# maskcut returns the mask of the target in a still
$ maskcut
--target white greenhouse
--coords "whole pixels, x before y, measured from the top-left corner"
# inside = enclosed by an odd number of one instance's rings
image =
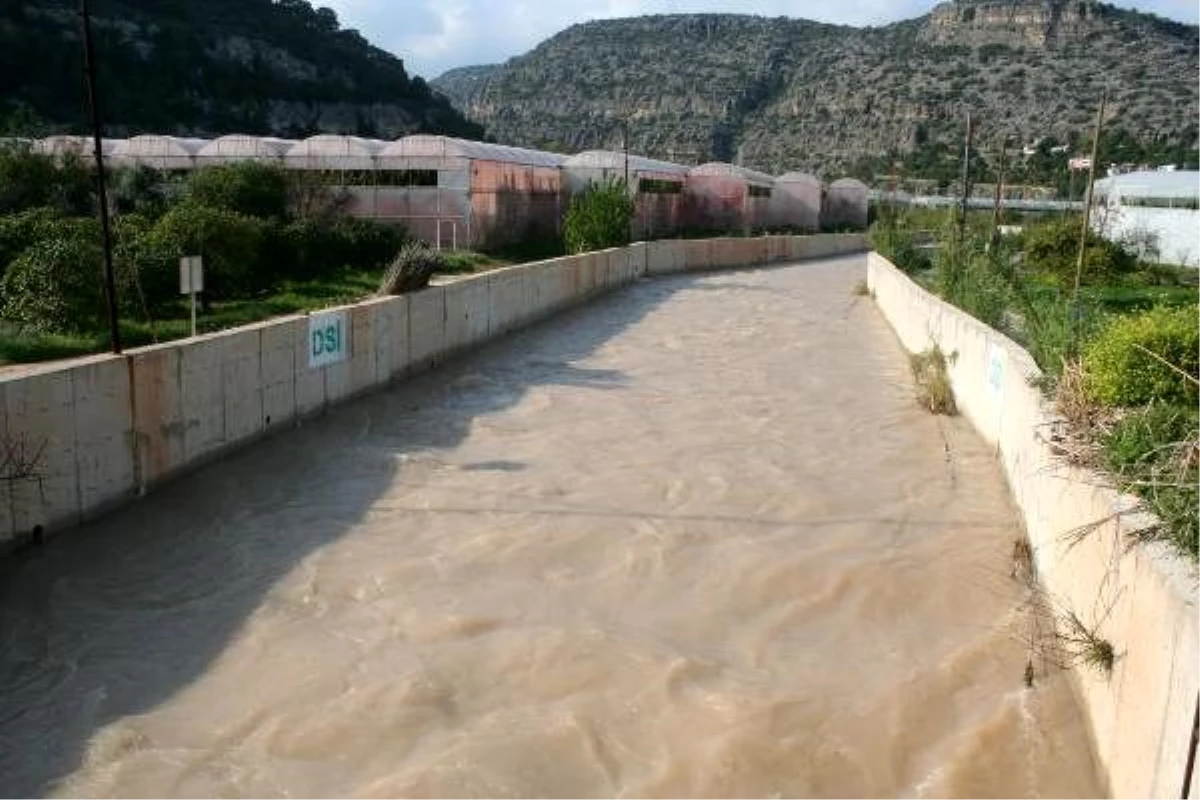
[[[1143,257],[1171,264],[1200,268],[1200,171],[1142,171],[1111,177],[1095,182],[1092,228],[1109,240],[1124,242],[1134,247]]]
[[[208,140],[158,135],[142,135],[119,141],[114,145],[111,156],[115,166],[143,166],[162,171],[188,170],[195,168],[195,156]]]
[[[262,161],[271,163],[282,164],[285,157],[298,142],[279,138],[235,134],[222,136],[207,142],[196,154],[197,167],[246,161]]]
[[[511,242],[556,235],[560,226],[562,200],[560,167],[566,157],[548,152],[434,135],[412,135],[387,145],[379,154],[377,181],[371,192],[370,217],[402,222],[413,235],[439,247],[495,248]]]
[[[682,165],[614,151],[589,150],[567,158],[562,165],[564,188],[569,195],[583,193],[591,183],[624,178],[628,174],[630,188],[635,200],[635,216],[633,222],[634,238],[650,239],[663,232],[676,230],[682,225],[684,210],[684,193],[690,168]]]
[[[866,230],[868,223],[868,187],[860,181],[849,178],[842,178],[830,184],[823,198],[821,228],[826,229],[841,229]]]
[[[775,228],[795,230],[807,233],[816,233],[820,228],[823,185],[819,179],[811,175],[798,172],[789,172],[776,179],[770,210],[771,226]]]

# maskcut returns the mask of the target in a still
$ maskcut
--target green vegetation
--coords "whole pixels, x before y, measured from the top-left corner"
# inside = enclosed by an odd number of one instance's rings
[[[199,330],[206,331],[364,296],[377,286],[380,274],[408,238],[396,227],[335,215],[337,199],[310,194],[302,212],[295,211],[293,177],[280,169],[254,162],[195,171],[182,178],[149,175],[144,171],[119,171],[115,177],[114,257],[123,340],[132,346],[187,335],[189,313],[178,293],[178,259],[184,255],[202,255],[206,267]],[[35,155],[19,147],[0,148],[0,170],[19,182],[6,186],[7,213],[0,215],[0,357],[12,362],[93,352],[108,347],[101,233],[89,203],[60,188],[79,185],[78,165]],[[21,185],[19,179],[60,187],[51,192]]]
[[[1199,399],[1196,380],[1200,350],[1200,319],[1195,308],[1158,308],[1138,314],[1113,318],[1084,348],[1083,365],[1086,377],[1085,386],[1091,399],[1105,406],[1128,407],[1158,402],[1195,407]]]
[[[564,241],[569,252],[578,253],[620,246],[628,244],[630,239],[630,222],[635,212],[635,203],[628,193],[626,183],[622,180],[608,180],[591,184],[585,193],[573,197],[564,226]]]
[[[329,130],[388,138],[416,132],[431,132],[482,139],[484,129],[464,118],[420,78],[409,75],[400,59],[369,44],[357,31],[341,28],[336,14],[328,8],[315,8],[306,0],[109,0],[93,3],[95,50],[106,120],[117,128],[137,132],[239,132],[297,138]],[[75,0],[14,0],[0,4],[0,130],[9,135],[37,136],[67,130],[82,132],[85,121]]]
[[[1073,218],[1035,222],[1020,236],[992,239],[988,215],[972,215],[965,221],[962,237],[953,215],[943,215],[939,231],[933,232],[933,257],[914,244],[918,236],[930,236],[928,215],[882,215],[871,235],[882,253],[932,291],[1024,345],[1044,372],[1043,388],[1054,395],[1058,408],[1074,430],[1063,452],[1071,461],[1107,471],[1121,490],[1137,495],[1162,523],[1150,534],[1168,541],[1194,559],[1198,549],[1198,417],[1200,354],[1200,321],[1195,272],[1139,262],[1128,246],[1088,239],[1081,290],[1076,298],[1073,289],[1080,220]],[[913,363],[927,369],[928,353]]]

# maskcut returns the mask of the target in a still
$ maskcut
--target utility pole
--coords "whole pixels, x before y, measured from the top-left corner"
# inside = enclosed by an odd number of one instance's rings
[[[106,190],[106,180],[103,156],[101,116],[96,93],[96,75],[88,0],[80,0],[79,9],[84,47],[86,87],[92,127],[98,198],[100,210],[105,266],[105,282],[112,350],[113,354],[120,354],[122,350],[118,318],[115,273],[113,261],[109,213]]]
[[[624,164],[624,180],[625,190],[628,197],[630,194],[629,165],[629,132],[627,119],[622,119],[623,142]],[[627,220],[627,243],[632,243],[633,239],[633,220],[631,215]],[[636,192],[632,196],[636,207]]]
[[[995,190],[991,234],[989,241],[989,248],[995,250],[999,245],[999,226],[1002,195],[1005,177],[1005,161],[1008,136],[1002,138],[998,163],[997,181]]]
[[[1077,307],[1078,296],[1085,257],[1087,236],[1089,230],[1095,175],[1104,115],[1107,98],[1107,85],[1102,95],[1095,126],[1091,159],[1080,238],[1072,298],[1072,306]]]
[[[974,128],[971,112],[968,109],[963,163],[962,182],[962,196],[959,223],[959,241],[960,247],[965,241],[965,230],[970,190],[970,166],[971,150]]]

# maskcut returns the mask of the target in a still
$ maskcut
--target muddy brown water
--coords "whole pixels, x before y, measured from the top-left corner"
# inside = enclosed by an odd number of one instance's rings
[[[1022,587],[1008,576],[1017,518],[993,455],[963,420],[932,417],[916,408],[902,350],[870,300],[851,291],[866,271],[860,258],[785,267],[653,280],[557,318],[204,469],[122,511],[0,566],[0,781],[3,793],[106,796],[1093,796],[1102,791],[1069,682],[1060,674],[1023,687]]]

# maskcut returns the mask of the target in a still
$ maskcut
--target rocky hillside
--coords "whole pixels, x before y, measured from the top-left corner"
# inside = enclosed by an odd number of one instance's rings
[[[408,76],[401,60],[373,46],[354,30],[343,30],[330,9],[314,9],[303,0],[92,0],[93,26],[102,91],[101,101],[110,136],[147,132],[205,135],[239,132],[297,137],[322,131],[391,138],[422,130],[481,138],[483,128],[468,121],[420,78]],[[35,133],[77,130],[86,126],[77,0],[3,0],[0,4],[0,125],[10,133]]]
[[[628,122],[633,150],[686,163],[728,159],[775,173],[800,168],[830,175],[866,159],[877,164],[890,154],[918,154],[933,167],[959,150],[967,108],[975,114],[983,147],[995,147],[1004,136],[1019,144],[1058,142],[1078,147],[1087,136],[1104,85],[1110,88],[1109,129],[1126,150],[1189,157],[1197,142],[1198,28],[1086,0],[961,0],[939,6],[926,16],[883,27],[859,29],[793,19],[727,15],[675,15],[599,21],[574,26],[503,65],[450,71],[432,83],[501,142],[566,150],[620,146],[622,121]]]

